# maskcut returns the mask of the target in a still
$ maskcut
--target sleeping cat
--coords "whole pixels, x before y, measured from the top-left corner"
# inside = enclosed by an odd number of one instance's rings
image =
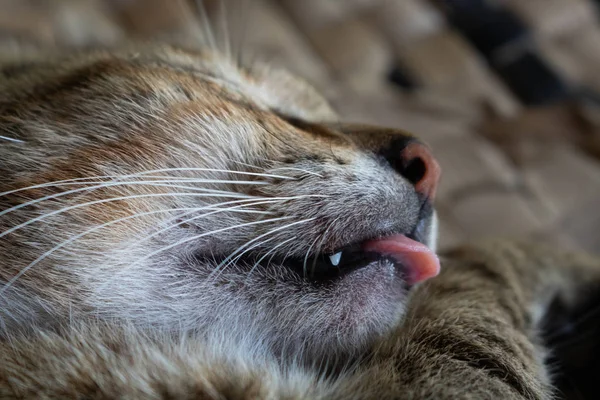
[[[6,71],[2,92],[3,130],[12,140],[2,145],[2,206],[0,220],[3,256],[0,275],[7,284],[2,290],[3,323],[8,330],[33,323],[45,325],[89,315],[129,321],[138,326],[209,331],[252,343],[322,354],[326,350],[353,351],[398,322],[407,286],[437,274],[439,266],[432,249],[435,230],[431,205],[440,169],[427,148],[410,136],[389,130],[310,123],[334,118],[323,100],[287,75],[258,66],[253,70],[241,70],[212,54],[195,54],[168,48],[116,53],[92,53],[69,60]]]
[[[443,258],[441,269],[435,250],[437,229],[433,201],[441,170],[427,146],[408,133],[384,128],[343,124],[317,91],[287,72],[259,63],[241,66],[216,52],[147,45],[112,51],[102,50],[5,63],[0,71],[0,316],[3,340],[0,346],[0,398],[311,399],[475,398],[544,399],[554,396],[538,326],[551,303],[557,301],[569,308],[588,296],[600,280],[600,260],[517,243],[493,242],[454,251]]]

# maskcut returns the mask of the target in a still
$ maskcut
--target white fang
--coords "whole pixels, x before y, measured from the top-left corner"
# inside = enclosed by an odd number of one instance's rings
[[[341,259],[342,253],[341,251],[337,253],[330,256],[330,260],[332,265],[335,266],[339,265]]]

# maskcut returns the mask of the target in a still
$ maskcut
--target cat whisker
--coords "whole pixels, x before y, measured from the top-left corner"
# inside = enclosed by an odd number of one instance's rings
[[[248,248],[244,249],[241,253],[236,256],[231,258],[234,254],[242,249],[235,250],[237,251],[233,253],[223,261],[217,265],[213,271],[209,276],[208,279],[210,279],[216,274],[220,272],[225,268],[230,265],[235,263],[243,256],[254,249],[260,247],[277,238],[278,237],[272,237],[258,242]],[[246,246],[250,244],[255,240],[251,240],[253,241],[246,242],[242,247]],[[268,232],[269,235],[272,232]],[[260,237],[255,239],[258,240]]]
[[[228,20],[227,9],[225,2],[225,0],[219,0],[220,10],[220,14],[221,28],[223,37],[224,53],[227,56],[228,60],[233,61],[233,56],[231,47],[231,42],[229,32]]]
[[[275,168],[271,169],[271,171],[275,171],[286,170],[302,172],[308,175],[313,175],[323,179],[323,175],[320,174],[315,172],[296,167],[277,167],[279,168]]]
[[[134,243],[132,246],[136,246],[161,234],[169,230],[196,220],[207,215],[208,214],[204,214],[200,216],[196,216],[180,221],[176,224],[172,224],[166,227],[154,232],[150,235],[146,236],[139,241]],[[244,202],[250,202],[247,204],[243,204],[225,209],[222,211],[235,210],[239,208],[272,203],[279,202],[283,198],[274,198],[270,199],[261,201],[256,201],[256,199],[250,199],[233,201],[229,202],[221,203],[218,205],[223,205],[234,204]],[[268,211],[255,211],[255,213],[260,214],[273,214]],[[180,218],[186,215],[193,213],[193,211],[182,216],[175,217],[175,220]]]
[[[238,22],[234,25],[242,27],[238,31],[238,37],[239,37],[237,53],[236,57],[236,61],[238,65],[242,65],[243,61],[244,53],[248,48],[246,45],[246,41],[249,36],[247,32],[248,32],[248,25],[249,21],[254,19],[251,13],[250,6],[250,0],[240,0],[242,4],[241,7],[242,7],[238,12]]]
[[[236,174],[240,175],[257,176],[270,178],[283,179],[293,179],[288,176],[284,176],[280,175],[264,173],[242,171],[225,169],[205,168],[197,168],[193,167],[189,168],[183,167],[179,167],[175,168],[169,168],[146,171],[150,173],[163,172],[214,172]]]
[[[263,238],[271,235],[275,233],[291,227],[297,225],[312,221],[316,219],[316,217],[312,217],[314,218],[309,218],[298,221],[275,228],[263,234],[262,234],[247,242],[232,253],[216,267],[216,268],[211,274],[211,275],[218,271],[222,267],[238,260],[245,254],[250,251],[259,246],[276,238],[271,238],[266,241],[262,242],[248,248],[248,246]],[[242,254],[238,254],[241,250]]]
[[[271,254],[275,255],[274,254],[275,250],[281,247],[294,240],[295,238],[292,237],[280,243],[273,247],[266,253],[257,260],[249,272],[248,272],[246,280],[250,277],[252,273],[259,264],[267,257]]]
[[[69,183],[75,184],[79,184],[84,185],[89,183],[84,181],[87,181],[94,179],[99,179],[108,178],[112,176],[99,176],[97,177],[93,177],[77,178],[47,182],[40,184],[31,185],[26,187],[21,187],[21,188],[3,192],[0,192],[0,197],[1,197],[16,193],[23,191],[41,188],[47,187],[58,186]],[[94,183],[101,183],[99,182],[91,182]]]
[[[110,182],[97,185],[69,190],[25,202],[0,212],[0,216],[10,213],[22,208],[40,203],[45,201],[59,198],[73,194],[89,192],[96,190],[119,186],[134,186],[167,187],[181,189],[200,191],[217,194],[236,193],[236,196],[252,197],[249,195],[243,195],[236,192],[230,192],[218,190],[186,186],[179,186],[166,184],[162,184],[163,182],[155,181],[127,181],[125,182]],[[183,182],[186,183],[191,183],[214,184],[214,183],[225,184],[254,185],[268,185],[269,183],[261,181],[237,181],[217,180],[204,179],[200,180],[169,180],[164,182],[173,183]]]
[[[318,177],[323,178],[323,176],[316,172],[301,168],[297,167],[261,167],[255,166],[241,162],[233,161],[236,163],[247,167],[259,169],[266,172],[267,170],[278,175],[277,171],[295,171],[302,172],[309,175],[313,175]],[[279,163],[276,161],[262,158],[264,162],[272,165],[276,165]],[[298,178],[286,176],[290,179],[296,179]]]
[[[327,235],[332,227],[336,224],[341,217],[337,217],[337,218],[331,221],[328,225],[324,232],[321,236],[321,239],[317,247],[318,249],[317,254],[321,253],[323,244],[327,238]],[[311,274],[314,274],[314,271],[316,266],[317,258],[315,257],[313,261],[311,270]],[[304,268],[304,275],[307,276],[306,265],[305,263]]]
[[[158,169],[150,170],[134,174],[124,175],[110,175],[94,176],[62,180],[47,182],[0,193],[0,197],[27,190],[46,187],[54,183],[61,183],[76,182],[94,179],[126,179],[140,177],[140,176],[149,177],[146,175],[163,172],[212,172],[227,173],[269,178],[294,180],[288,176],[286,176],[262,173],[248,172],[223,169],[199,168],[166,168],[164,169]],[[158,175],[151,178],[158,178],[162,177],[167,178],[172,178],[171,177]]]
[[[273,218],[265,220],[248,222],[214,230],[197,235],[192,236],[178,241],[169,245],[163,247],[137,260],[133,263],[128,266],[128,268],[138,265],[144,261],[153,257],[170,249],[202,238],[207,237],[214,234],[231,230],[236,229],[268,223],[281,221],[293,218],[294,217],[289,216],[287,217],[281,217]]]
[[[166,197],[183,197],[187,196],[205,198],[216,198],[220,197],[231,198],[253,198],[250,196],[238,196],[227,194],[218,194],[190,193],[183,192],[179,193],[157,193],[137,195],[122,196],[82,203],[67,207],[62,208],[42,215],[29,220],[0,233],[0,238],[34,223],[45,219],[52,216],[76,209],[89,206],[124,200],[127,200],[143,198]]]
[[[313,241],[307,250],[304,258],[303,265],[303,272],[304,276],[307,276],[307,265],[308,259],[311,253],[310,253],[315,244],[321,239],[321,236],[317,236]]]
[[[181,178],[172,180],[166,179],[147,181],[129,181],[121,182],[119,185],[133,184],[140,185],[149,185],[161,187],[168,187],[195,190],[209,190],[213,192],[220,192],[227,193],[224,191],[213,189],[208,189],[191,186],[172,185],[168,183],[196,183],[195,178]],[[88,185],[87,189],[90,189],[89,185],[101,185],[110,184],[113,186],[119,186],[117,185],[112,185],[112,181],[89,181],[85,182],[81,181],[77,182],[73,182],[65,181],[66,182],[41,184],[39,185],[34,185],[20,189],[14,190],[9,193],[8,194],[40,188],[58,188],[63,187],[84,186]],[[158,176],[152,176],[148,178],[165,178]]]
[[[208,42],[207,44],[212,51],[219,52],[219,50],[213,28],[209,18],[207,10],[204,4],[203,0],[196,0],[196,7],[198,15],[200,21],[199,22],[205,34],[205,38]]]
[[[96,231],[118,223],[127,221],[132,219],[154,214],[171,212],[174,211],[178,211],[192,208],[180,208],[178,209],[171,209],[140,213],[110,221],[106,223],[96,226],[70,238],[62,242],[58,245],[47,251],[40,256],[24,268],[6,283],[0,290],[0,296],[2,296],[6,290],[10,287],[23,275],[34,266],[55,252],[83,237]]]
[[[25,141],[18,139],[17,139],[10,137],[0,135],[0,139],[5,140],[10,142],[19,143],[25,143]]]
[[[235,160],[232,160],[230,161],[236,164],[241,165],[245,167],[253,168],[259,170],[263,170],[264,172],[265,168],[263,167],[262,167]]]
[[[146,212],[138,213],[125,217],[114,220],[98,225],[72,237],[62,242],[44,253],[24,268],[4,285],[0,291],[0,296],[16,281],[29,270],[55,252],[80,239],[85,236],[97,231],[119,223],[146,216],[164,213],[168,213],[178,211],[191,210],[195,212],[207,210],[217,210],[210,213],[203,214],[195,218],[196,219],[217,213],[229,211],[248,213],[262,213],[262,211],[250,210],[240,210],[235,207],[221,209],[217,207],[220,205],[212,205],[205,207],[191,207],[157,210]],[[247,205],[237,206],[242,207]],[[182,217],[181,215],[176,218]]]
[[[256,197],[249,199],[231,201],[231,202],[220,203],[219,205],[232,204],[248,202],[248,204],[244,204],[237,207],[244,207],[258,205],[273,204],[273,208],[276,205],[286,201],[304,199],[302,198],[314,197],[310,195],[301,195],[299,196],[275,197]],[[255,213],[266,215],[275,213],[270,208],[269,209]],[[172,227],[168,227],[153,233],[148,239],[157,235],[171,228]],[[195,218],[193,217],[179,222],[182,224],[193,221]]]
[[[226,169],[206,168],[192,167],[188,168],[184,167],[178,167],[176,168],[169,168],[146,171],[146,173],[169,172],[215,172],[237,174],[241,175],[258,176],[271,178],[286,179],[294,179],[287,176],[283,176],[274,174],[260,173]]]

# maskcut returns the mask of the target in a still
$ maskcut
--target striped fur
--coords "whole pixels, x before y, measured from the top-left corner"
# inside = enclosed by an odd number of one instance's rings
[[[0,136],[0,175],[0,317],[3,341],[0,346],[0,398],[52,398],[261,399],[468,398],[551,399],[552,389],[538,325],[549,303],[559,298],[568,308],[600,278],[600,261],[585,256],[560,254],[550,249],[503,242],[490,243],[455,251],[445,260],[441,276],[408,292],[387,274],[386,263],[376,263],[330,285],[315,285],[284,266],[286,257],[306,258],[388,232],[409,232],[421,226],[426,244],[435,247],[435,216],[408,179],[397,173],[380,155],[394,139],[413,140],[410,134],[393,130],[342,125],[324,99],[309,86],[285,72],[260,64],[240,66],[212,51],[189,51],[167,46],[142,46],[116,51],[96,51],[4,64],[0,70]],[[275,262],[253,262],[271,256]]]

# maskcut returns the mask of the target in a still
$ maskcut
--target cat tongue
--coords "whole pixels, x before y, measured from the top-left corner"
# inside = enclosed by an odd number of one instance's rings
[[[439,260],[436,254],[425,245],[409,238],[403,235],[395,235],[380,239],[367,241],[363,246],[364,251],[376,253],[393,258],[405,267],[409,284],[414,284],[428,279],[438,275],[440,268]]]

